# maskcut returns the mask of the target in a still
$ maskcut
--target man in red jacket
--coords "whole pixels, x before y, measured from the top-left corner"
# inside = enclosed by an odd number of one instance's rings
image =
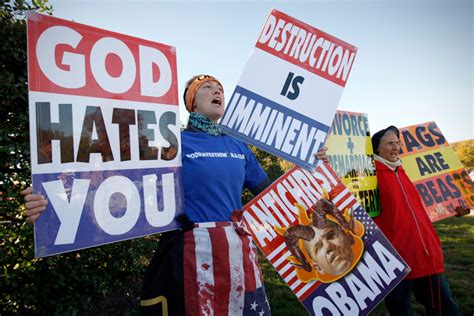
[[[412,291],[419,302],[423,304],[428,315],[459,315],[459,309],[453,297],[444,273],[444,260],[440,240],[425,210],[417,190],[404,171],[399,155],[401,143],[399,139],[399,131],[394,125],[373,134],[372,141],[380,197],[381,213],[374,221],[410,267],[411,271],[407,276],[384,300],[391,315],[413,315],[412,305],[410,300]]]

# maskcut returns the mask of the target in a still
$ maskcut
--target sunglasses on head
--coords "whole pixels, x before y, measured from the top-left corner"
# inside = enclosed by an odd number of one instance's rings
[[[199,81],[203,80],[207,78],[212,78],[212,76],[206,75],[202,75],[198,76],[195,80],[199,80]]]
[[[190,85],[196,81],[198,81],[198,82],[208,78],[213,78],[212,76],[208,75],[201,75],[197,77],[192,81],[190,82],[186,88],[186,90],[188,89]]]

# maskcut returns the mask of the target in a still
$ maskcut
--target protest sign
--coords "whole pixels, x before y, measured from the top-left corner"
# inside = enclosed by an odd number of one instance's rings
[[[377,180],[375,172],[374,158],[369,127],[367,114],[342,111],[337,111],[326,143],[328,149],[327,153],[330,165],[345,185],[371,217],[376,216],[380,214]]]
[[[176,228],[175,216],[182,211],[180,137],[177,89],[176,55],[173,47],[31,12],[28,16],[28,71],[30,132],[33,193],[45,195],[49,202],[47,208],[35,223],[35,255],[41,257],[133,238]]]
[[[339,101],[353,65],[357,48],[313,27],[276,10],[272,10],[264,26],[237,86],[232,95],[221,122],[224,129],[227,133],[243,141],[256,146],[284,159],[311,170],[317,163],[314,155],[325,141],[331,125]]]
[[[407,174],[416,187],[419,194],[431,220],[436,221],[456,214],[455,209],[458,206],[474,208],[474,185],[468,173],[452,149],[434,121],[400,128],[400,139],[402,143],[401,152],[400,156],[403,160],[403,166]]]
[[[320,164],[313,174],[296,166],[278,179],[269,187],[246,205],[242,214],[241,221],[253,237],[255,242],[298,298],[312,315],[321,315],[329,313],[335,315],[367,315],[408,273],[410,269],[357,201],[340,180],[328,164]]]

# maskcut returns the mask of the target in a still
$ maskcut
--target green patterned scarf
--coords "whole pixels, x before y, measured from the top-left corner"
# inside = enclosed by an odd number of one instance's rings
[[[212,121],[208,118],[200,114],[195,112],[191,112],[189,117],[188,126],[188,127],[191,126],[209,134],[210,135],[214,136],[218,136],[222,134],[222,130],[221,125]]]

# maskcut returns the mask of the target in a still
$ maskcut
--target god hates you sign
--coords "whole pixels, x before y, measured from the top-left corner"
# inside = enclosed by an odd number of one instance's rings
[[[427,210],[429,216],[432,221],[436,221],[456,214],[455,209],[457,206],[474,208],[474,185],[468,173],[453,150],[450,146],[434,121],[420,124],[406,127],[400,129],[402,145],[400,157],[401,156],[403,160],[403,165],[408,175],[415,185]]]
[[[266,22],[223,116],[221,123],[228,134],[261,148],[275,155],[308,169],[314,169],[316,162],[314,155],[324,142],[331,126],[337,106],[350,73],[356,54],[357,48],[332,36],[276,10],[272,10]]]
[[[242,221],[252,235],[255,242],[309,312],[313,315],[367,315],[408,273],[410,269],[387,240],[355,198],[348,190],[328,164],[320,164],[315,172],[311,173],[298,167],[291,169],[245,206],[242,216]]]
[[[119,241],[177,228],[175,217],[182,209],[180,142],[175,48],[169,46],[95,28],[35,13],[28,13],[28,48],[29,104],[33,193],[45,195],[49,201],[47,208],[35,223],[35,255],[41,257]]]

